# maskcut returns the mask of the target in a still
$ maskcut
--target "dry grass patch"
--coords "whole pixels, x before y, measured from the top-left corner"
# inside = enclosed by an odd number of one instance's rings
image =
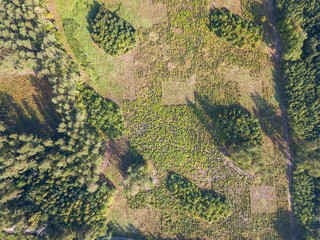
[[[251,111],[256,107],[256,104],[252,98],[252,96],[258,95],[265,98],[269,101],[274,95],[274,88],[273,84],[272,68],[267,67],[259,72],[253,72],[249,69],[237,67],[229,67],[227,68],[223,67],[223,70],[220,70],[222,73],[226,82],[230,81],[231,82],[235,82],[237,85],[241,94],[240,103],[245,106]]]
[[[173,105],[186,105],[190,102],[194,103],[195,101],[194,88],[194,83],[178,82],[164,82],[162,85],[162,91],[163,101],[164,105],[168,106]]]
[[[110,214],[108,217],[111,222],[112,223],[116,224],[118,229],[125,230],[121,231],[123,235],[132,236],[138,236],[141,234],[152,235],[156,235],[161,228],[161,216],[160,212],[154,209],[149,207],[140,209],[130,209],[129,207],[124,193],[120,190],[117,194],[110,209]]]
[[[8,125],[14,131],[18,131],[36,134],[49,134],[54,132],[59,120],[58,119],[51,101],[53,96],[50,84],[45,80],[37,78],[33,73],[29,72],[25,74],[0,75],[0,95],[1,109],[5,114],[4,121],[8,121]]]
[[[141,27],[146,28],[151,28],[154,24],[158,24],[167,21],[167,8],[165,4],[159,2],[157,3],[151,0],[104,0],[106,7],[112,11],[116,10],[118,14],[127,21],[129,21],[136,29]]]
[[[208,3],[208,9],[210,9],[214,7],[217,8],[223,8],[223,7],[228,9],[232,12],[236,14],[241,15],[242,10],[241,5],[241,1],[239,0],[209,0]]]
[[[253,214],[272,213],[277,212],[277,206],[276,191],[274,187],[270,186],[252,186],[250,190],[251,208],[251,213]]]

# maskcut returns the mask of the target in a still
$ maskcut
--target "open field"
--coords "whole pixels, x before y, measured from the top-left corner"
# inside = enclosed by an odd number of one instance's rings
[[[83,67],[90,79],[88,83],[101,94],[120,103],[128,128],[127,137],[131,147],[135,149],[148,164],[154,166],[153,174],[158,182],[152,190],[143,192],[145,199],[151,199],[150,202],[135,198],[136,203],[140,209],[131,209],[122,184],[122,174],[116,163],[105,167],[107,176],[113,176],[118,192],[109,213],[115,230],[119,236],[134,237],[145,236],[181,239],[194,238],[213,239],[289,239],[288,209],[287,194],[288,186],[283,148],[283,130],[281,126],[280,111],[274,81],[274,67],[266,46],[250,51],[241,50],[223,41],[207,29],[208,6],[213,5],[229,8],[236,13],[242,14],[240,1],[214,1],[190,0],[160,1],[153,5],[148,1],[136,0],[131,2],[123,0],[112,1],[107,3],[113,11],[121,3],[118,14],[128,20],[137,28],[138,36],[137,47],[123,56],[113,57],[106,54],[93,43],[88,31],[87,15],[93,5],[93,1],[55,1],[61,20],[71,18],[79,25],[71,35],[78,41],[82,53],[79,53],[87,63]],[[258,117],[263,128],[263,143],[258,160],[246,170],[252,174],[253,178],[241,174],[228,165],[216,139],[210,114],[215,105],[240,104]],[[169,192],[163,187],[168,171],[173,171],[188,178],[199,187],[212,190],[224,196],[227,202],[232,208],[232,215],[223,221],[211,224],[195,218],[180,210]],[[195,104],[180,106],[180,97],[175,104],[173,98],[165,105],[163,97],[163,86],[170,86],[171,82],[189,83],[196,79],[194,88]],[[250,196],[251,186],[269,186],[274,189],[272,211],[262,214],[253,214]],[[145,4],[157,14],[147,13],[141,8]],[[70,33],[65,33],[70,44]],[[284,227],[279,227],[280,221]]]

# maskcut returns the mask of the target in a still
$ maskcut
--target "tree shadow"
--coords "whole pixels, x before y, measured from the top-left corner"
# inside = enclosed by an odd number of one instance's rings
[[[126,240],[143,240],[148,239],[167,240],[171,240],[171,238],[162,238],[161,236],[152,234],[150,232],[148,235],[144,234],[141,230],[137,229],[133,224],[129,224],[125,226],[121,226],[118,222],[112,221],[108,223],[108,234],[112,233],[112,240],[120,240],[126,238]]]
[[[274,228],[278,234],[279,238],[284,240],[287,239],[291,239],[292,237],[291,227],[290,220],[290,212],[286,209],[280,208],[279,210],[278,208],[276,215],[276,219],[273,223]]]
[[[263,97],[258,94],[251,94],[251,97],[255,104],[254,112],[257,117],[258,117],[261,127],[263,131],[272,141],[279,149],[282,153],[286,154],[287,149],[286,142],[284,139],[284,131],[282,121],[282,116],[278,114],[277,115],[276,108],[266,101]]]
[[[111,164],[116,165],[120,172],[123,177],[127,176],[129,166],[140,166],[145,165],[145,161],[135,148],[131,146],[128,140],[124,138],[119,138],[121,139],[108,139],[107,141],[102,172]]]
[[[19,103],[10,95],[4,92],[0,92],[0,100],[1,104],[0,109],[0,121],[3,121],[7,127],[8,133],[22,133],[33,134],[42,137],[49,136],[53,136],[57,133],[56,130],[60,120],[58,115],[55,110],[54,106],[51,100],[53,96],[51,88],[45,80],[41,80],[31,76],[31,82],[33,86],[38,94],[36,95],[32,95],[32,98],[36,106],[36,108],[30,105],[30,103],[24,99]],[[43,119],[38,118],[40,114]]]
[[[98,11],[99,9],[102,5],[98,2],[94,0],[92,4],[87,3],[87,8],[89,9],[87,17],[87,22],[89,26],[91,21],[92,20]]]

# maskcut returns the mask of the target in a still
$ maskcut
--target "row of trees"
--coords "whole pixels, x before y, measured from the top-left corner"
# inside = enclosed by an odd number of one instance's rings
[[[258,46],[262,39],[262,30],[261,26],[255,25],[254,23],[244,19],[234,14],[230,11],[224,8],[222,9],[216,8],[211,11],[209,18],[209,29],[217,34],[217,36],[221,37],[232,44],[240,48],[254,49]]]
[[[56,135],[50,138],[41,139],[36,136],[14,133],[2,123],[0,127],[0,194],[0,230],[13,227],[15,234],[36,230],[44,226],[42,234],[50,239],[94,239],[105,232],[106,225],[105,212],[114,188],[100,176],[100,167],[103,160],[104,144],[105,137],[121,135],[123,128],[121,114],[115,105],[103,99],[91,90],[78,86],[79,78],[75,66],[56,39],[54,33],[50,31],[50,23],[43,17],[43,13],[38,0],[27,1],[17,0],[3,0],[0,4],[1,27],[0,64],[12,69],[31,69],[36,72],[39,81],[49,81],[52,85],[54,96],[52,100],[60,119],[60,123]],[[2,32],[6,32],[9,37],[3,37]],[[98,134],[101,127],[103,134]],[[86,100],[92,105],[87,105]],[[96,106],[99,111],[94,110]]]
[[[299,239],[319,239],[319,218],[315,217],[319,215],[320,197],[319,191],[320,175],[319,167],[320,165],[320,96],[320,62],[320,6],[317,0],[308,0],[304,1],[294,0],[277,0],[277,5],[279,12],[278,23],[278,27],[284,52],[283,51],[284,67],[285,89],[289,119],[295,141],[294,148],[296,163],[293,181],[293,193],[294,211],[299,227]]]

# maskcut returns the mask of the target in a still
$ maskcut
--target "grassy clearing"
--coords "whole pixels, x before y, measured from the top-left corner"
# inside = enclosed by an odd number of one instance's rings
[[[98,92],[102,95],[118,102],[125,100],[131,100],[135,99],[135,91],[142,83],[136,81],[132,70],[135,58],[135,51],[133,50],[119,57],[108,55],[104,50],[100,48],[93,42],[89,32],[89,19],[96,10],[99,3],[95,1],[91,0],[82,1],[78,0],[72,0],[67,2],[60,0],[55,1],[57,11],[62,22],[66,38],[74,54],[82,66],[89,78],[88,83]],[[131,23],[137,30],[139,35],[139,29],[150,28],[155,23],[161,22],[166,15],[165,7],[162,3],[154,4],[150,1],[135,0],[137,1],[107,1],[106,5],[112,11],[117,11],[118,15]],[[154,9],[154,11],[150,11],[147,9]]]
[[[287,186],[285,162],[281,147],[283,143],[279,108],[275,95],[275,87],[273,83],[273,66],[270,58],[265,52],[264,46],[256,51],[247,51],[236,48],[218,38],[207,29],[208,1],[190,0],[165,1],[168,22],[150,25],[140,19],[139,39],[137,48],[127,55],[116,58],[112,58],[99,51],[88,37],[86,15],[90,8],[79,1],[70,1],[66,4],[60,0],[56,0],[62,18],[73,18],[80,26],[74,35],[79,41],[84,51],[88,53],[88,59],[97,63],[92,68],[87,70],[92,79],[89,83],[103,95],[122,97],[126,88],[131,89],[133,84],[138,82],[140,87],[133,87],[137,92],[134,96],[135,101],[125,101],[121,105],[126,121],[130,145],[148,162],[152,163],[158,184],[154,189],[144,192],[145,199],[153,199],[156,205],[138,198],[136,200],[142,209],[131,209],[124,195],[120,178],[114,177],[119,191],[110,211],[110,220],[123,236],[133,237],[139,234],[176,238],[187,238],[197,237],[209,239],[260,239],[288,239],[287,224],[279,228],[279,223],[287,222]],[[259,117],[263,132],[263,143],[259,160],[249,169],[254,175],[253,180],[239,173],[227,165],[214,135],[213,122],[205,112],[209,106],[240,104]],[[164,184],[168,171],[173,171],[188,178],[195,184],[203,189],[210,189],[225,196],[227,202],[232,208],[232,215],[223,221],[211,224],[195,219],[177,207],[169,192],[164,189]],[[195,88],[195,103],[188,106],[163,106],[163,84],[172,83],[178,80],[187,84],[192,83],[195,76],[197,81]],[[259,215],[251,214],[250,189],[254,185],[266,185],[274,187],[277,199],[277,212]],[[134,16],[141,16],[138,7],[128,8],[139,1],[122,1],[123,18],[127,18],[124,13]],[[116,168],[108,168],[106,174],[115,175]],[[159,216],[154,218],[150,222],[150,216]],[[93,77],[100,75],[100,80]],[[88,0],[89,5],[93,3]]]
[[[4,121],[9,121],[8,124],[13,131],[32,133],[38,135],[52,134],[58,123],[58,119],[55,113],[53,103],[51,102],[52,94],[51,86],[44,80],[36,78],[31,72],[25,75],[0,75],[0,97],[2,117]]]

